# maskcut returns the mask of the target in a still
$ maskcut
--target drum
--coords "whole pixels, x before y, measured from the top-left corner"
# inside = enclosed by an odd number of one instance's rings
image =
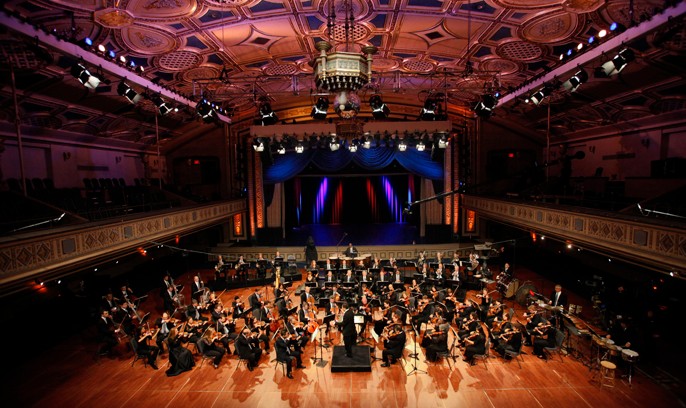
[[[516,290],[515,301],[521,305],[525,305],[529,296],[529,291],[538,292],[536,288],[530,281],[526,281],[525,283]]]
[[[517,279],[512,279],[508,284],[506,289],[505,292],[505,298],[509,298],[508,299],[513,297],[517,291],[519,287],[519,280]]]
[[[628,349],[623,349],[621,352],[622,359],[630,363],[633,363],[637,361],[639,356],[639,353],[635,351]]]
[[[611,357],[616,357],[623,353],[621,352],[623,351],[622,347],[612,344],[608,344],[607,348],[608,348]]]

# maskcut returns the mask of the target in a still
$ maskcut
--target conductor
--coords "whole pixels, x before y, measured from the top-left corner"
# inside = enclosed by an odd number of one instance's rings
[[[345,345],[346,357],[351,358],[353,357],[352,350],[354,344],[356,344],[357,333],[354,321],[354,311],[350,309],[348,303],[344,302],[342,306],[343,311],[344,311],[341,325],[341,329]]]

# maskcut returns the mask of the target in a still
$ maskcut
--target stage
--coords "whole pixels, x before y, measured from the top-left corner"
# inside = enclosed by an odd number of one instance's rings
[[[353,353],[352,359],[345,356],[345,346],[335,346],[332,353],[331,372],[371,372],[371,356],[370,347],[357,345],[352,347]]]

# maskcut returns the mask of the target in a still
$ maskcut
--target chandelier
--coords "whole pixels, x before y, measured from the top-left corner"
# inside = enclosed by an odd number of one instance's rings
[[[330,41],[319,41],[315,45],[319,53],[313,64],[315,83],[318,89],[322,89],[335,94],[334,109],[341,118],[348,119],[354,119],[360,110],[360,99],[356,92],[369,82],[372,74],[372,55],[377,52],[377,47],[369,45],[361,47],[362,54],[350,51],[353,44],[352,33],[355,22],[351,0],[342,0],[342,7],[344,15],[343,21],[345,36],[345,51],[338,51],[332,43],[334,30],[340,22],[336,20],[335,0],[331,0],[330,11],[327,21],[327,28]]]

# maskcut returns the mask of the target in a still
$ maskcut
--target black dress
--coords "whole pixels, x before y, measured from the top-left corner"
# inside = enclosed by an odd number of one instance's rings
[[[166,372],[166,376],[175,376],[180,374],[183,372],[191,370],[195,364],[193,356],[190,350],[182,346],[180,340],[177,338],[173,340],[169,339],[168,344],[170,352],[169,357],[170,367]]]

